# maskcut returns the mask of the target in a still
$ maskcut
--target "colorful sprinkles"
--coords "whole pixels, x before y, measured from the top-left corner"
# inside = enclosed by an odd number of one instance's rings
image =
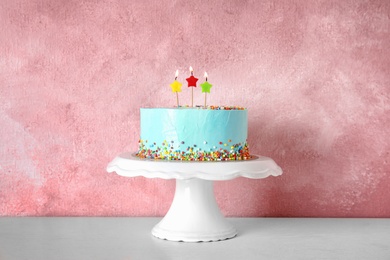
[[[185,106],[179,106],[179,108],[193,108],[202,109],[219,110],[246,110],[246,108],[237,106],[212,106],[214,105],[206,106],[207,107],[198,105],[194,107],[192,107],[188,105],[183,105]]]
[[[136,155],[141,158],[152,159],[172,160],[191,161],[217,161],[240,160],[247,160],[251,158],[247,142],[243,143],[233,144],[230,145],[230,150],[223,148],[217,148],[214,146],[208,151],[201,150],[197,145],[189,146],[184,151],[177,148],[176,150],[174,147],[174,141],[169,142],[165,141],[162,142],[162,146],[151,145],[147,145],[148,141],[146,140],[139,140],[139,149]],[[227,144],[221,141],[220,144],[224,144],[225,147]],[[180,144],[184,144],[184,142],[180,142]],[[231,140],[227,141],[231,143]]]

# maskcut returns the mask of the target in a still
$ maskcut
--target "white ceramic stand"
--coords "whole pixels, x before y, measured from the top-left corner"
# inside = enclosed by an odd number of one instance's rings
[[[184,241],[188,242],[209,241],[221,240],[234,237],[237,233],[235,228],[224,218],[219,209],[215,199],[212,181],[199,179],[191,179],[187,180],[176,180],[176,189],[174,198],[171,206],[165,217],[153,228],[152,233],[156,237],[173,241]]]
[[[229,180],[238,177],[243,177],[256,179],[263,178],[270,176],[277,176],[282,174],[281,168],[271,159],[266,157],[254,156],[254,159],[243,161],[204,162],[164,161],[140,159],[129,153],[125,153],[116,157],[107,167],[107,172],[115,172],[120,175],[128,177],[144,176],[150,178],[176,179],[176,190],[172,204],[166,216],[153,228],[152,233],[156,237],[173,241],[196,242],[218,241],[234,237],[237,233],[236,229],[227,221],[221,213],[215,199],[213,187],[213,181],[218,180]]]

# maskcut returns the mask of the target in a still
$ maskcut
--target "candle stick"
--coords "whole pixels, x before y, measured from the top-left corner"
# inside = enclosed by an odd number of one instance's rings
[[[191,89],[191,105],[193,108],[193,86]],[[190,69],[190,73],[192,77],[193,75],[193,69],[191,65],[189,69]]]
[[[192,87],[192,92],[191,103],[192,108],[193,106],[193,88],[196,87],[196,82],[199,80],[193,76],[193,70],[191,66],[190,67],[190,71],[191,75],[190,77],[186,79],[188,83],[188,87]]]
[[[178,74],[178,70],[176,70],[175,77],[175,78],[174,82],[170,84],[171,88],[172,88],[172,92],[176,93],[177,108],[178,106],[179,108],[179,99],[178,92],[181,92],[181,89],[182,83],[178,82],[177,80]]]
[[[208,106],[207,105],[207,93],[210,93],[210,90],[212,86],[213,85],[208,82],[208,76],[207,72],[204,73],[205,81],[204,83],[200,84],[202,88],[202,93],[205,93],[205,100],[204,107]]]

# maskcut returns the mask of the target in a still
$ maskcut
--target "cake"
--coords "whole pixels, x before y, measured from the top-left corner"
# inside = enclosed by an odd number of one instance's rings
[[[185,107],[163,108],[140,108],[140,133],[139,148],[136,154],[139,158],[170,160],[195,161],[215,161],[238,160],[246,160],[250,158],[247,140],[248,124],[247,109],[239,107],[230,107],[209,106],[205,107]]]

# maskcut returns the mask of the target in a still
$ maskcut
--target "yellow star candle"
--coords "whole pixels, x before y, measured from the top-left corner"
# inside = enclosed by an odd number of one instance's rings
[[[179,101],[178,92],[181,92],[181,89],[182,83],[178,82],[177,80],[178,74],[178,70],[176,70],[175,77],[175,78],[174,82],[170,84],[171,88],[172,88],[172,92],[176,93],[177,106],[179,107]]]
[[[208,76],[207,72],[204,73],[205,81],[205,82],[199,85],[202,87],[202,93],[205,93],[205,100],[204,107],[208,106],[207,105],[207,93],[210,93],[210,90],[212,86],[213,85],[208,82]]]

